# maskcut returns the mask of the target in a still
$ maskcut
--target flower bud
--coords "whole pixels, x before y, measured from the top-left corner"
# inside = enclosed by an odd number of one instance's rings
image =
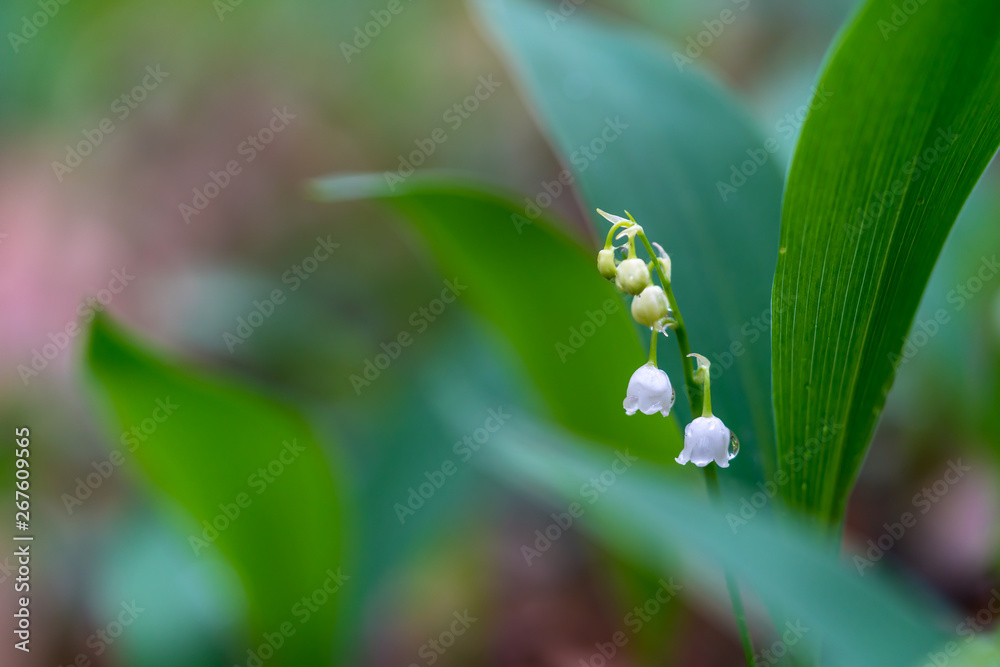
[[[659,262],[660,268],[664,276],[668,282],[671,281],[671,263],[669,257],[664,258],[660,258],[650,261],[648,267],[651,273],[656,271],[656,266],[653,262]]]
[[[625,260],[620,263],[617,268],[616,285],[619,290],[625,293],[633,295],[639,295],[646,287],[650,285],[650,273],[644,261],[635,257]]]
[[[659,323],[667,316],[669,311],[667,299],[662,288],[655,285],[650,285],[643,290],[641,294],[634,298],[631,305],[632,316],[639,324],[652,328],[660,328]]]
[[[617,274],[617,269],[614,256],[615,252],[615,248],[607,248],[600,251],[598,255],[598,269],[603,277],[609,280],[615,279]]]
[[[658,254],[658,258],[651,261],[649,265],[649,270],[652,272],[656,270],[656,265],[652,262],[658,261],[663,274],[667,281],[671,281],[671,261],[669,256],[658,243],[653,242],[653,245]]]

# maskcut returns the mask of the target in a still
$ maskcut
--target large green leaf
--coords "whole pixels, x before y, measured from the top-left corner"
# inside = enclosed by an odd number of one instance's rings
[[[798,631],[784,636],[790,640],[783,649],[797,652],[805,645],[821,645],[831,661],[823,664],[907,667],[923,664],[951,640],[965,649],[966,637],[947,634],[939,627],[957,627],[957,620],[941,625],[947,614],[923,596],[912,594],[870,572],[862,579],[853,568],[842,563],[814,530],[760,514],[733,531],[722,514],[709,506],[701,495],[681,486],[663,483],[662,474],[637,461],[624,468],[621,458],[583,446],[580,442],[550,429],[523,423],[502,434],[503,446],[491,449],[490,470],[517,486],[537,484],[563,498],[553,504],[562,513],[575,502],[584,509],[577,510],[578,522],[608,548],[653,568],[682,586],[686,596],[713,591],[724,597],[720,584],[723,566],[752,586],[766,604],[777,607]],[[601,494],[583,494],[588,482],[601,476],[606,481]],[[665,555],[679,550],[689,567],[683,569]],[[758,651],[772,648],[770,641],[757,643]]]
[[[651,238],[661,243],[673,259],[673,284],[694,348],[713,362],[713,408],[740,437],[744,452],[734,463],[733,472],[746,478],[773,460],[774,435],[770,393],[770,290],[776,260],[782,179],[771,151],[778,149],[778,137],[765,140],[723,90],[697,71],[697,65],[675,61],[675,50],[637,30],[615,24],[610,18],[591,16],[588,7],[575,7],[566,17],[568,2],[559,7],[525,0],[477,0],[473,3],[519,81],[530,104],[582,195],[601,240],[609,225],[592,211],[597,208],[620,214],[626,209],[636,216]],[[680,361],[670,340],[658,355],[676,384],[682,386]],[[531,197],[544,205],[548,193],[541,183]],[[678,415],[686,421],[691,416],[684,400],[678,400]]]
[[[339,599],[333,589],[351,582],[334,581],[341,574],[350,577],[349,566],[341,572],[342,508],[330,464],[302,417],[289,408],[233,383],[211,378],[162,359],[137,345],[126,333],[104,316],[95,319],[87,351],[87,365],[113,412],[114,431],[123,433],[121,450],[128,450],[152,482],[193,516],[188,544],[199,555],[216,548],[230,561],[242,579],[249,601],[253,651],[270,636],[276,645],[275,633],[290,634],[268,663],[284,665],[329,664],[332,656],[332,635]],[[304,597],[313,597],[312,608],[301,602]]]
[[[557,422],[600,443],[627,444],[650,460],[667,461],[678,454],[682,446],[675,420],[641,416],[627,417],[621,405],[630,376],[645,360],[639,340],[617,292],[596,270],[596,256],[542,219],[528,226],[521,223],[515,203],[482,187],[432,175],[415,175],[392,188],[378,175],[335,177],[317,182],[313,190],[323,199],[383,198],[404,213],[427,239],[450,281],[461,288],[460,300],[473,306],[504,332]]]
[[[773,382],[780,462],[790,482],[782,487],[788,501],[823,521],[838,522],[894,376],[895,365],[931,270],[958,212],[1000,142],[1000,12],[987,0],[958,3],[896,3],[892,0],[871,0],[862,8],[833,51],[819,85],[833,97],[809,113],[791,167],[783,211],[780,254],[772,299],[790,306],[775,313]]]

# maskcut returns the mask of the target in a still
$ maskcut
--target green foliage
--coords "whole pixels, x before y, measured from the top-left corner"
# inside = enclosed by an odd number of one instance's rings
[[[807,627],[798,665],[822,655],[836,665],[914,665],[945,645],[941,610],[870,573],[862,578],[831,553],[829,529],[840,520],[893,378],[906,334],[948,231],[1000,141],[1000,15],[984,0],[960,4],[924,3],[908,14],[893,0],[868,0],[836,43],[819,83],[823,104],[815,104],[802,131],[784,198],[775,153],[728,94],[660,41],[582,9],[552,25],[548,6],[534,0],[472,0],[474,12],[500,51],[565,171],[554,173],[525,198],[509,196],[472,181],[432,174],[339,176],[315,182],[312,193],[326,201],[377,199],[408,219],[444,272],[445,292],[477,310],[504,342],[490,346],[462,326],[443,338],[449,361],[406,369],[365,399],[329,410],[353,411],[355,427],[336,424],[364,447],[348,503],[337,469],[298,412],[254,391],[185,367],[141,347],[106,317],[96,319],[85,362],[121,436],[150,482],[190,515],[193,552],[218,549],[240,577],[249,600],[252,651],[285,623],[296,631],[267,664],[323,664],[355,658],[374,594],[447,526],[463,526],[493,489],[469,469],[404,522],[393,505],[413,482],[451,457],[448,447],[501,394],[542,422],[518,415],[475,463],[517,486],[540,485],[572,503],[585,483],[622,456],[631,463],[587,508],[582,524],[635,573],[682,577],[685,588],[721,592],[722,569],[732,572],[779,618]],[[634,326],[619,292],[598,274],[594,249],[566,234],[547,212],[558,200],[580,195],[599,241],[609,226],[593,209],[630,213],[672,256],[673,282],[694,350],[713,361],[713,409],[741,438],[743,449],[726,480],[726,497],[736,505],[744,483],[782,477],[785,500],[820,527],[790,517],[780,525],[765,510],[736,524],[702,502],[700,479],[671,461],[683,447],[679,423],[690,420],[675,341],[661,341],[659,359],[679,393],[672,418],[626,416],[621,404],[630,375],[645,361],[645,330]],[[33,94],[0,107],[0,114],[20,115],[51,93],[22,75],[11,81]],[[509,350],[528,381],[496,392],[485,376],[506,372]],[[342,565],[350,589],[303,606]],[[971,664],[995,649],[979,639],[961,657]],[[352,571],[343,552],[348,531],[363,559]],[[26,54],[39,72],[59,59]],[[689,567],[672,569],[680,553]]]
[[[776,258],[782,178],[763,147],[764,140],[732,99],[691,64],[677,64],[667,47],[643,33],[579,10],[553,28],[543,5],[525,0],[479,0],[473,4],[519,82],[529,104],[581,194],[601,239],[609,225],[593,211],[596,207],[621,215],[625,209],[633,214],[651,239],[660,242],[673,259],[673,285],[694,350],[711,359],[717,379],[713,384],[715,410],[739,436],[745,451],[733,464],[733,473],[751,480],[773,460],[773,422],[769,395],[770,351],[767,343],[771,285]],[[738,187],[729,185],[732,174],[758,149],[768,160]],[[661,364],[672,378],[682,378],[679,358],[669,341],[660,352]],[[686,401],[677,400],[676,409],[683,422],[691,419]]]
[[[688,488],[664,484],[661,474],[638,462],[616,479],[579,520],[608,548],[658,571],[663,577],[671,577],[687,591],[714,588],[721,597],[722,566],[731,570],[758,593],[764,602],[781,610],[796,630],[786,648],[801,656],[803,647],[821,645],[836,665],[877,665],[911,667],[926,659],[928,652],[946,644],[948,638],[937,628],[940,612],[871,573],[863,578],[841,563],[822,538],[806,526],[782,524],[762,514],[734,532],[717,510]],[[493,449],[495,468],[518,488],[539,485],[558,494],[557,509],[579,498],[580,485],[602,473],[615,459],[551,429],[533,430],[530,436],[505,432],[503,446]],[[691,567],[683,569],[665,555],[680,550]]]
[[[103,316],[95,319],[87,351],[87,366],[111,410],[111,420],[150,481],[193,516],[188,541],[196,555],[216,547],[232,564],[243,581],[250,605],[253,650],[264,641],[263,634],[278,632],[287,622],[294,632],[268,664],[328,664],[332,653],[332,635],[339,599],[335,593],[322,605],[300,603],[303,598],[313,596],[342,565],[343,534],[341,501],[330,463],[303,418],[287,407],[247,389],[164,360],[137,345],[123,330]],[[210,532],[202,522],[214,524]],[[349,566],[342,573],[350,577]]]
[[[891,0],[872,0],[863,7],[832,53],[819,85],[833,97],[808,115],[790,171],[782,217],[781,247],[774,285],[773,302],[789,305],[775,312],[773,382],[780,466],[792,480],[782,488],[789,503],[821,521],[835,523],[840,519],[892,381],[905,336],[947,234],[971,190],[1000,143],[1000,119],[996,107],[1000,89],[1000,16],[989,2],[921,4],[915,13],[894,17],[900,10]]]
[[[617,291],[597,273],[595,256],[544,220],[527,221],[510,200],[492,193],[485,188],[453,179],[416,175],[391,191],[380,176],[334,177],[314,184],[316,195],[329,201],[369,197],[383,198],[404,213],[426,239],[450,280],[468,289],[460,296],[500,329],[524,363],[527,372],[558,423],[597,441],[631,448],[654,461],[670,461],[681,449],[681,438],[674,420],[627,418],[622,406],[629,377],[646,359]]]

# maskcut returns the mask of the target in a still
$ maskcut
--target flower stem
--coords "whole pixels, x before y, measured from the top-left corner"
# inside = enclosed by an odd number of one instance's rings
[[[679,350],[682,356],[682,363],[689,402],[693,416],[700,413],[701,391],[694,379],[694,361],[688,356],[691,351],[683,319],[669,280],[664,275],[660,262],[656,260],[657,256],[644,232],[639,232],[638,234],[646,250],[654,260],[653,264],[665,292],[674,322],[673,327],[678,342]]]
[[[703,390],[702,401],[702,417],[712,417],[710,386],[710,373],[708,367],[703,367],[700,371]],[[702,360],[707,364],[707,360]]]
[[[615,232],[619,229],[623,227],[628,227],[636,223],[629,221],[623,221],[614,224],[608,233],[606,238],[605,249],[610,249],[612,246]]]
[[[663,271],[658,258],[644,232],[638,232],[639,236],[654,265],[662,286],[666,294],[675,322],[673,327],[678,343],[692,416],[701,413],[702,393],[695,380],[693,359],[688,356],[691,352],[682,316],[669,281]],[[751,667],[755,666],[752,640],[746,620],[746,615],[738,585],[734,575],[728,569],[724,569],[725,580],[747,666]],[[717,509],[722,510],[722,498],[715,464],[711,463],[704,468],[708,493]],[[704,382],[708,383],[707,376]]]
[[[658,331],[655,329],[653,329],[651,338],[650,349],[649,362],[656,365],[657,361],[657,341]]]
[[[746,662],[749,667],[755,666],[753,645],[746,618],[745,611],[735,576],[728,569],[724,569],[727,590],[730,598]],[[708,492],[717,508],[722,508],[722,497],[715,464],[713,463],[704,468]]]

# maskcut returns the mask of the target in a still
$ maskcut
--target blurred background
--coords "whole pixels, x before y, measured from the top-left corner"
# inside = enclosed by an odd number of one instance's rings
[[[528,198],[562,169],[520,98],[518,88],[460,0],[401,0],[401,11],[367,41],[358,32],[388,5],[384,0],[332,2],[11,0],[0,8],[0,341],[0,421],[6,434],[27,423],[34,434],[35,641],[30,658],[0,645],[2,664],[93,665],[246,665],[246,600],[235,574],[217,554],[194,555],[186,543],[187,521],[153,492],[130,460],[86,494],[78,488],[119,445],[122,434],[108,432],[79,368],[83,336],[60,333],[104,310],[162,347],[201,366],[238,377],[304,406],[356,480],[381,479],[386,533],[399,528],[390,509],[408,486],[450,454],[454,443],[483,424],[490,403],[441,418],[472,383],[496,396],[509,390],[497,337],[457,300],[438,313],[420,312],[440,296],[446,280],[406,222],[371,204],[322,205],[305,196],[307,181],[332,172],[391,171],[438,127],[449,129],[424,166],[465,170]],[[1000,252],[1000,181],[991,166],[959,220],[932,279],[847,518],[846,540],[863,551],[929,489],[927,516],[874,567],[894,569],[965,608],[977,610],[996,588],[1000,428],[1000,280],[976,272]],[[551,511],[464,466],[404,537],[386,537],[377,586],[349,606],[355,650],[338,665],[597,665],[589,659],[657,580],[620,562],[573,533],[531,568],[525,567],[520,548]],[[697,60],[744,101],[764,136],[777,138],[786,164],[825,51],[855,4],[846,0],[747,0],[745,11]],[[652,628],[606,664],[733,665],[740,652],[725,605],[689,589],[649,620]],[[580,11],[601,11],[683,46],[732,1],[588,0]],[[273,288],[286,287],[287,302],[245,341],[232,334]],[[369,385],[353,380],[403,330],[415,340]],[[552,207],[573,234],[594,243],[573,195],[558,197]],[[92,640],[134,599],[144,611],[111,643]],[[0,545],[3,616],[13,609],[9,538]],[[458,613],[477,619],[442,652],[427,645],[452,627]],[[958,483],[935,487],[952,461],[977,464]],[[0,448],[3,480],[13,479],[13,448]],[[495,83],[472,109],[465,102],[485,80]],[[54,358],[32,361],[50,342],[60,347]]]

